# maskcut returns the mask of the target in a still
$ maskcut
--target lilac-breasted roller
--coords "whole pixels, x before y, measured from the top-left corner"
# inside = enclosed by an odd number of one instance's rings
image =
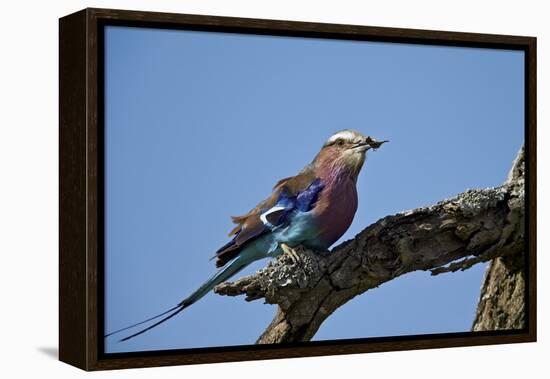
[[[160,314],[140,322],[107,334],[105,337],[166,316],[159,321],[121,340],[128,340],[153,328],[173,317],[203,297],[217,285],[227,280],[254,261],[268,257],[276,257],[289,247],[301,245],[312,250],[326,250],[343,235],[351,224],[358,206],[358,198],[356,186],[357,178],[365,160],[367,151],[381,146],[385,141],[378,141],[353,130],[343,130],[336,133],[329,138],[311,163],[295,176],[282,179],[275,184],[272,194],[247,213],[232,219],[236,226],[229,234],[232,239],[215,253],[216,266],[221,269],[190,295],[175,306]]]

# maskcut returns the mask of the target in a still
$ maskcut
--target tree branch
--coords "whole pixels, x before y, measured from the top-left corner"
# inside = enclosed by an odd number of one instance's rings
[[[273,321],[259,338],[256,343],[278,343],[310,340],[327,317],[339,307],[354,297],[408,272],[419,270],[430,270],[433,275],[467,269],[476,263],[488,261],[496,257],[509,256],[523,252],[524,230],[524,190],[523,169],[519,168],[523,159],[523,148],[516,161],[509,180],[500,187],[466,191],[453,198],[442,201],[432,206],[412,210],[385,217],[365,229],[354,238],[334,248],[332,252],[315,252],[299,247],[295,249],[295,254],[283,254],[253,275],[242,278],[232,283],[222,283],[215,288],[216,293],[229,296],[246,295],[246,301],[264,298],[267,303],[278,304],[278,311]]]
[[[526,315],[525,304],[525,258],[523,250],[517,254],[495,258],[491,262],[487,269],[480,292],[480,296],[472,329],[474,331],[513,329],[521,329],[525,327]],[[524,153],[520,152],[509,175],[508,184],[524,180],[525,159]]]

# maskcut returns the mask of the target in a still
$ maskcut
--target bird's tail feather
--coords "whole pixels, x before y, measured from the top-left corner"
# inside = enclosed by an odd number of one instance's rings
[[[155,327],[165,322],[180,313],[184,309],[196,302],[204,296],[217,285],[223,282],[243,269],[248,263],[243,263],[239,256],[232,260],[226,267],[221,269],[189,296],[182,301],[177,305],[155,316],[131,325],[106,334],[104,338],[143,324],[161,317],[167,314],[167,316],[153,324],[143,329],[120,340],[120,342],[128,340],[142,334]]]
[[[153,324],[135,333],[121,339],[118,341],[121,342],[126,341],[144,333],[153,328],[163,323],[171,318],[175,316],[188,306],[179,305],[174,311],[167,316]]]
[[[123,328],[113,331],[104,335],[104,337],[108,337],[112,335],[117,334],[123,331],[130,329],[148,322],[159,318],[160,317],[165,315],[175,310],[181,306],[179,304],[161,313],[141,321]]]

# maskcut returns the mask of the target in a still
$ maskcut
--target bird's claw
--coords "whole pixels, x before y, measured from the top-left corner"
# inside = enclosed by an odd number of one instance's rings
[[[300,265],[302,261],[302,260],[298,253],[293,249],[287,245],[281,242],[280,246],[283,251],[289,258],[292,262],[292,263],[296,265]]]

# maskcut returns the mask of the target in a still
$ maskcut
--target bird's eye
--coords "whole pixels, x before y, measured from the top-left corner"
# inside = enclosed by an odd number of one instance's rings
[[[343,146],[344,145],[344,141],[342,139],[338,139],[336,143],[338,147],[339,146]]]

